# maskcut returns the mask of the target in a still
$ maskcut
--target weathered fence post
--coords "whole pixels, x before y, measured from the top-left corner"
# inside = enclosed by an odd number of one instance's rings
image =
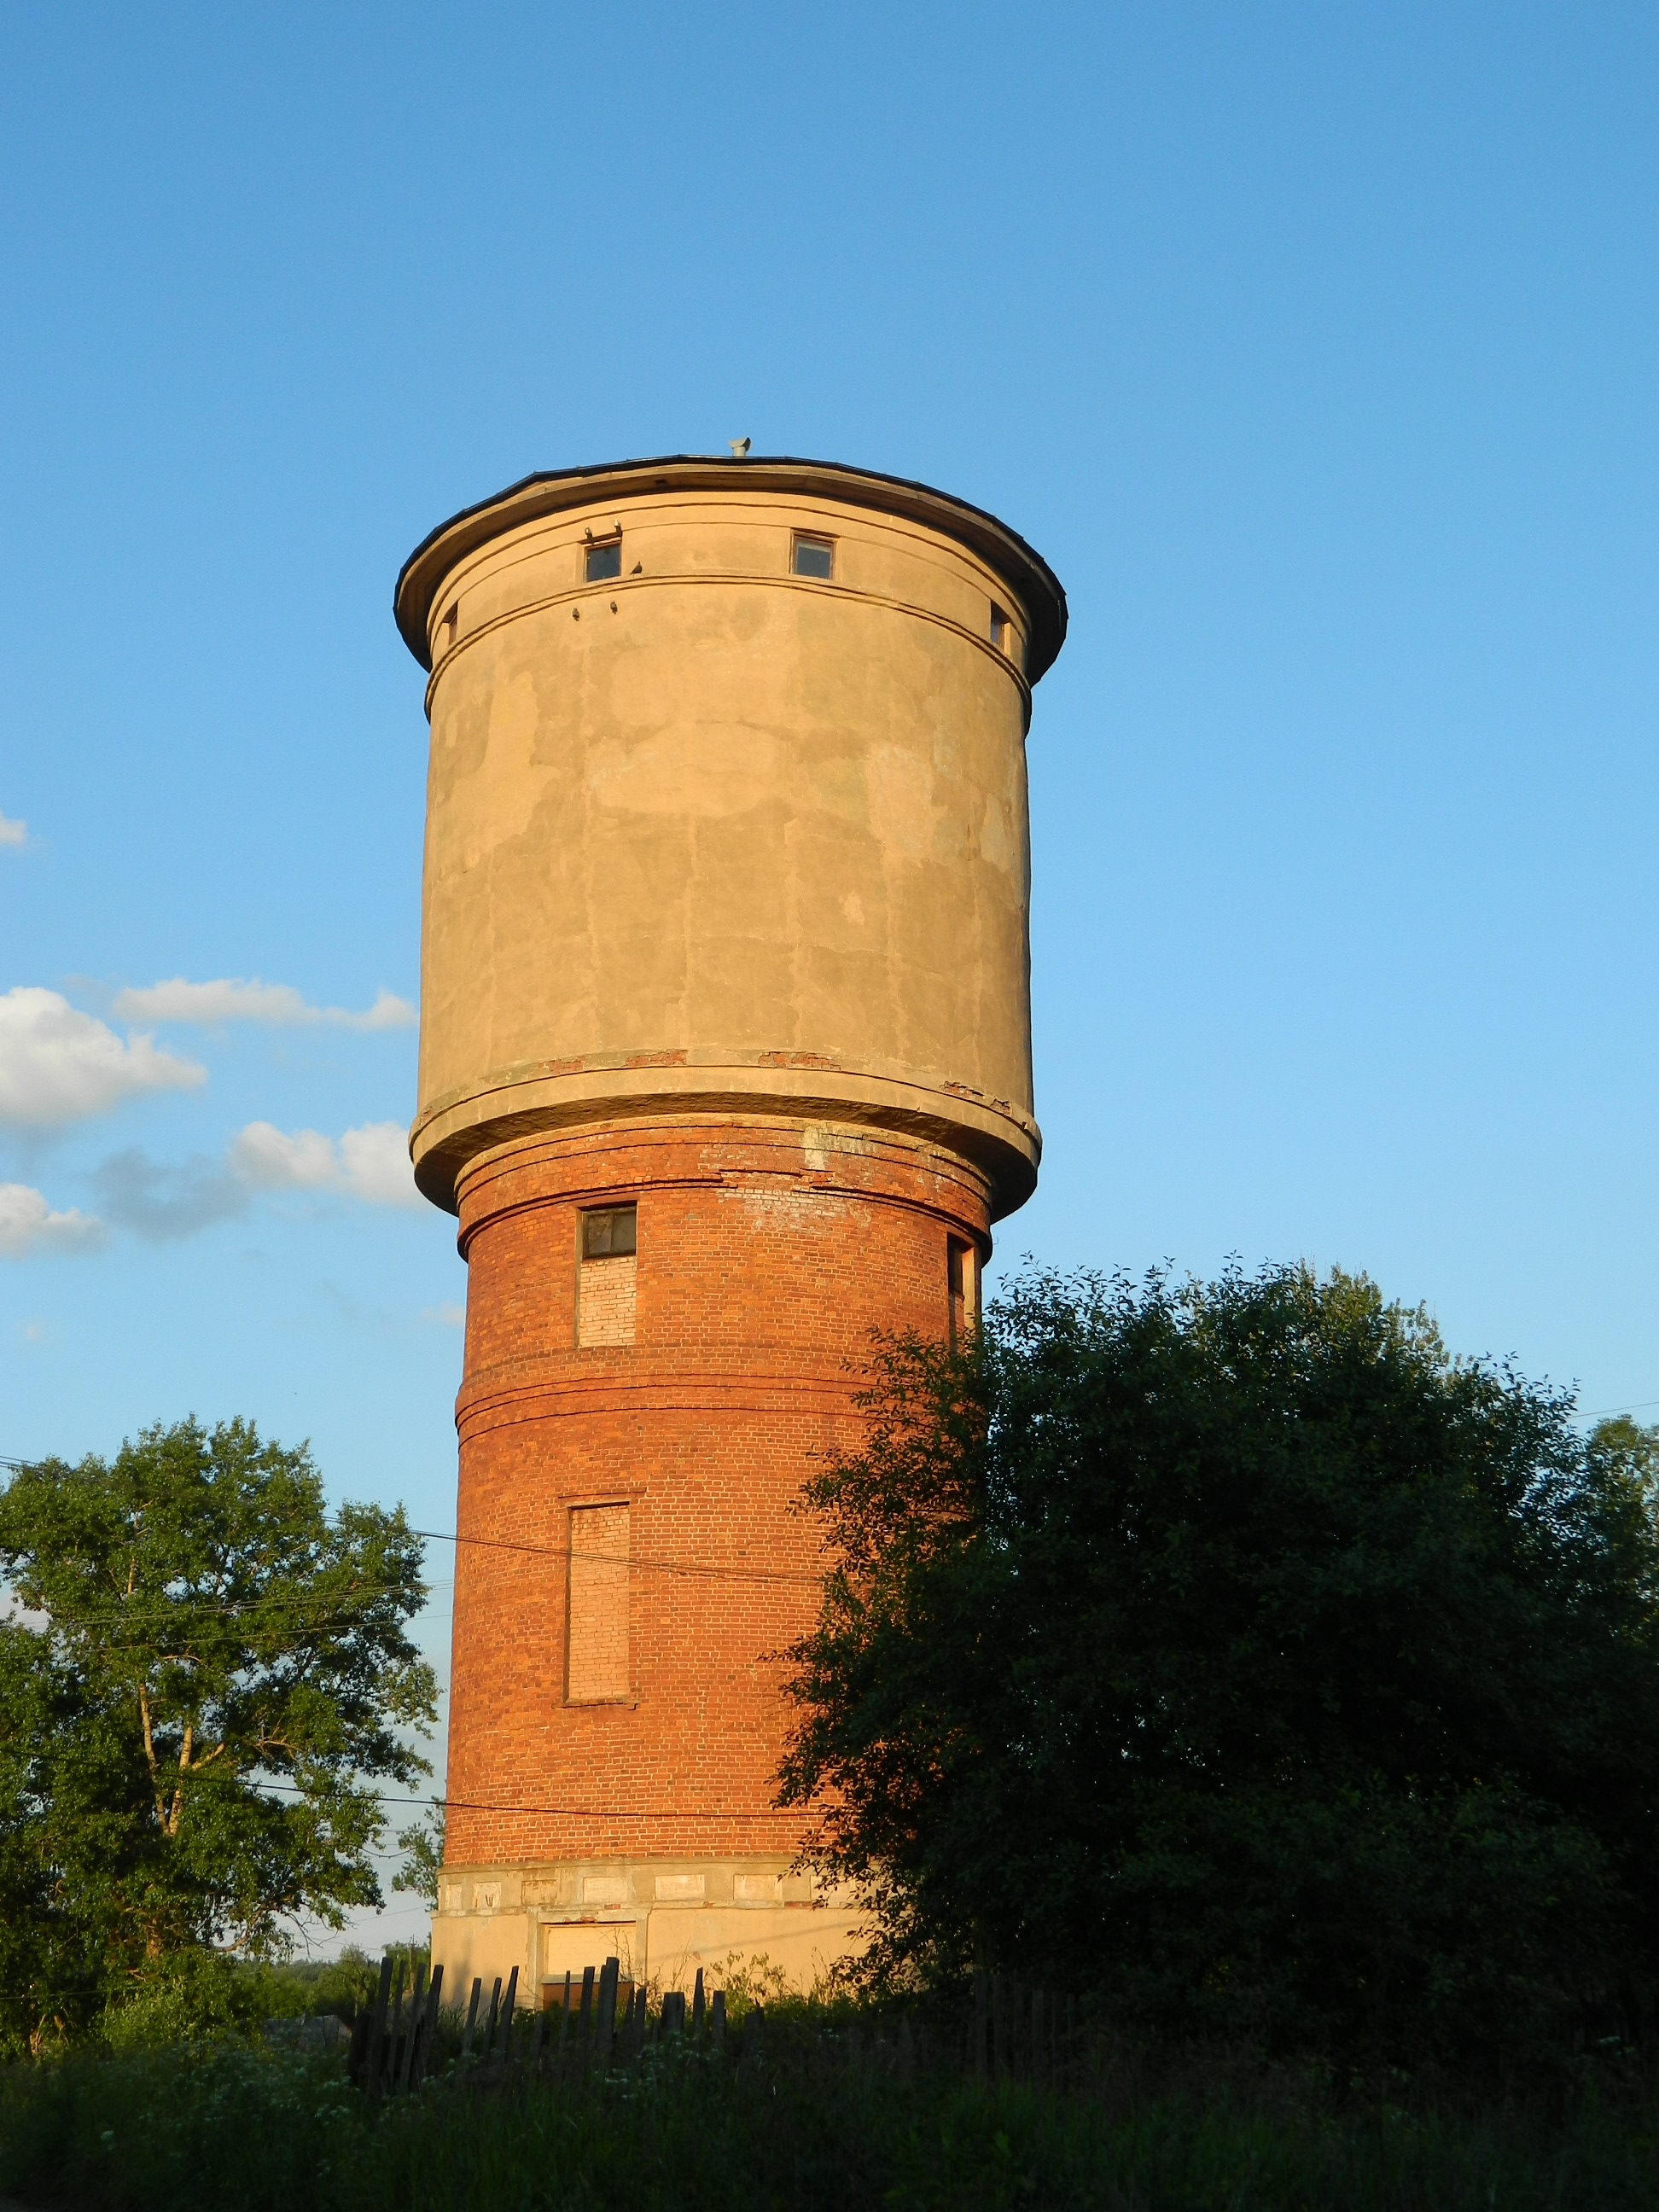
[[[693,2033],[700,2036],[703,2026],[705,2006],[703,1969],[700,1966],[696,1972],[691,2015]]]
[[[417,2034],[417,2045],[410,2078],[410,2091],[418,2091],[428,2064],[438,2018],[440,1996],[444,1968],[440,1963],[432,1968],[426,2003]]]
[[[482,1978],[475,1977],[472,1985],[462,2042],[462,2057],[465,2057],[471,2055],[475,2027],[481,1998]]]
[[[665,2035],[681,2033],[685,2026],[686,2002],[684,1990],[674,1990],[665,1993],[663,1999],[662,2021]]]
[[[570,2012],[572,1977],[568,1969],[564,1979],[555,2061],[556,2071],[562,2080],[564,2071]]]
[[[398,2070],[396,2085],[399,2092],[407,2092],[410,2085],[416,2044],[422,2020],[422,2002],[426,1980],[426,1966],[422,1963],[416,1966],[411,1988],[409,2021]]]
[[[398,2063],[398,2045],[402,2021],[402,2002],[405,1967],[405,1961],[400,1957],[395,1960],[395,1973],[387,2026],[386,2050],[384,2068],[388,2087],[395,2091]]]
[[[713,1994],[710,2005],[710,2032],[712,2045],[716,2053],[724,2054],[726,2021],[724,1990],[716,1990]]]
[[[494,1979],[486,2035],[484,2040],[483,2056],[487,2061],[493,2052],[498,2020],[500,2000],[502,1986],[501,1978],[498,1975]]]
[[[601,2078],[609,2071],[612,2055],[620,1961],[614,1955],[604,1962],[599,1977],[595,2040],[597,2062]]]
[[[378,2099],[381,2090],[381,2071],[384,2057],[386,2009],[392,1979],[392,1962],[388,1955],[382,1960],[368,2041],[365,2070],[367,2087],[371,2098]]]
[[[516,1963],[512,1969],[506,1993],[502,2018],[501,2050],[501,2056],[503,2070],[510,2063],[511,2041],[514,2021],[519,1969]]]
[[[539,2002],[536,2004],[530,2065],[532,2078],[539,2076],[545,2039],[546,2009],[544,2003]]]

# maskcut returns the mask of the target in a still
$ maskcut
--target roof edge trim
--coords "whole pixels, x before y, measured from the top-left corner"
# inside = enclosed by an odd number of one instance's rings
[[[1050,567],[1025,540],[989,513],[919,482],[838,464],[792,457],[756,456],[742,460],[695,455],[676,455],[532,474],[449,518],[429,532],[403,564],[394,588],[393,617],[407,647],[423,670],[432,667],[427,633],[432,605],[446,577],[468,553],[526,522],[595,501],[648,496],[662,490],[763,488],[782,493],[807,492],[926,523],[977,553],[1024,603],[1030,619],[1027,679],[1034,685],[1052,665],[1064,642],[1067,622],[1066,595]]]

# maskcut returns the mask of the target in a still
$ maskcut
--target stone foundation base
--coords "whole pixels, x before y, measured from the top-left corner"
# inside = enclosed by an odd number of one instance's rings
[[[860,1917],[850,1899],[825,1891],[781,1856],[697,1860],[634,1859],[443,1869],[432,1932],[433,1964],[443,1966],[445,2005],[465,2005],[474,1978],[481,1978],[486,2003],[496,1976],[505,1984],[516,1966],[520,2004],[550,2001],[552,1990],[615,1955],[623,1976],[653,1990],[692,1989],[700,1968],[710,1992],[743,1972],[777,1990],[805,1994],[862,1947],[854,1930]]]

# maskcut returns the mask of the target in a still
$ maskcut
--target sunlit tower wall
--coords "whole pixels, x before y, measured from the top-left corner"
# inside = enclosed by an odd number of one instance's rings
[[[788,1718],[780,1652],[815,1620],[822,1563],[811,1520],[793,1510],[808,1472],[858,1440],[857,1376],[878,1329],[946,1336],[972,1325],[993,1224],[1028,1198],[1038,1172],[1030,1037],[1026,742],[1032,690],[1062,645],[1066,599],[1044,561],[993,516],[926,487],[834,464],[678,458],[535,476],[442,525],[411,555],[396,586],[398,627],[430,678],[419,1096],[410,1146],[420,1189],[457,1217],[468,1285],[459,1456],[447,1842],[433,1944],[453,1992],[516,1967],[526,1991],[618,1954],[626,1970],[670,1984],[762,1951],[799,1983],[847,1948],[852,1914],[794,1866],[804,1828],[773,1802]]]

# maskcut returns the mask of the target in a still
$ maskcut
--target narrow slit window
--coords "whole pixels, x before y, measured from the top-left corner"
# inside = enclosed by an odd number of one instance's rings
[[[949,1304],[949,1340],[952,1349],[962,1349],[979,1323],[979,1255],[975,1245],[952,1237],[948,1242],[947,1276]]]
[[[637,1254],[637,1212],[635,1205],[582,1212],[580,1217],[580,1253],[577,1312],[579,1346],[595,1348],[633,1345],[635,1336]]]
[[[459,615],[459,602],[450,605],[441,623],[440,650],[446,651],[455,643],[458,632]]]
[[[994,648],[1006,653],[1011,650],[1011,628],[1009,618],[1004,611],[994,604],[991,608],[990,621],[990,637]]]
[[[630,1696],[629,1644],[630,1507],[623,1502],[572,1507],[568,1517],[568,1570],[565,1694],[571,1703],[624,1701]]]
[[[622,556],[620,536],[609,541],[587,544],[584,557],[584,575],[586,582],[593,583],[617,578],[621,575]]]
[[[826,580],[832,580],[834,572],[834,541],[829,538],[797,533],[793,539],[792,568],[795,574]]]

